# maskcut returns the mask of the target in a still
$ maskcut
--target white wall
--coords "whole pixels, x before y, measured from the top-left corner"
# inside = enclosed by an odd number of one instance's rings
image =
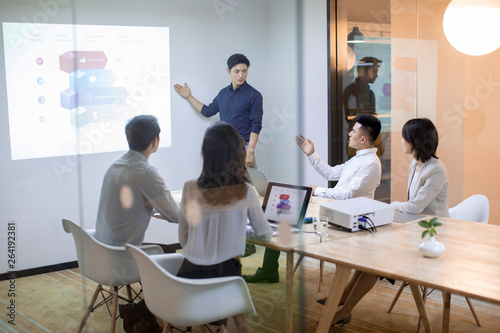
[[[300,62],[302,66],[302,73],[301,90],[302,96],[300,132],[313,141],[316,151],[324,161],[328,161],[328,82],[329,78],[328,65],[329,60],[327,39],[328,41],[327,1],[321,0],[303,0],[302,11],[302,58]],[[324,179],[313,169],[305,155],[301,153],[299,158],[301,181],[304,185],[311,185],[327,187],[329,183]]]
[[[306,160],[293,141],[301,123],[304,128],[303,133],[313,139],[320,154],[326,158],[326,59],[326,13],[321,11],[326,7],[324,0],[303,1],[304,16],[303,45],[298,44],[298,13],[296,3],[284,0],[218,1],[191,0],[187,1],[148,1],[147,5],[138,1],[128,0],[87,1],[73,3],[67,0],[3,0],[0,5],[0,21],[120,25],[166,26],[170,28],[171,83],[188,82],[195,96],[207,104],[230,79],[225,71],[227,56],[237,52],[245,53],[251,61],[248,82],[264,95],[264,127],[257,151],[259,167],[266,171],[270,180],[319,184],[311,167],[304,166],[304,178],[300,179],[299,167]],[[69,218],[81,223],[88,229],[94,226],[102,177],[109,164],[124,152],[16,161],[10,161],[6,89],[4,80],[0,80],[0,185],[0,239],[2,244],[6,244],[8,221],[15,221],[17,226],[16,253],[16,270],[20,270],[71,261],[76,259],[72,238],[62,230],[61,218]],[[201,169],[200,148],[204,131],[208,125],[218,119],[207,120],[196,113],[187,102],[170,89],[172,113],[172,147],[161,149],[150,157],[150,163],[157,167],[171,189],[181,189],[185,180],[197,177]],[[5,76],[3,43],[0,47],[0,78]],[[7,272],[7,260],[0,254],[0,273]],[[304,109],[299,108],[298,103],[301,85],[304,89]],[[298,81],[300,67],[304,80],[302,86]],[[304,59],[299,59],[299,46],[303,49]]]
[[[296,161],[298,154],[293,138],[297,131],[299,115],[298,100],[298,58],[297,23],[298,19],[297,8],[289,0],[267,1],[266,16],[267,14],[266,41],[266,73],[267,93],[263,95],[264,101],[264,120],[257,147],[258,168],[264,171],[269,181],[286,182],[297,182],[298,174]]]

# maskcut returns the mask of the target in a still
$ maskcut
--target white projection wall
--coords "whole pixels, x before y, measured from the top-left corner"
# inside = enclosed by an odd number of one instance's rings
[[[153,27],[57,24],[45,24],[7,23],[3,22],[3,30],[11,152],[12,160],[120,151],[128,149],[124,136],[124,127],[127,120],[138,114],[152,114],[158,117],[162,129],[160,147],[171,147],[169,27]]]
[[[0,244],[6,244],[9,223],[16,224],[16,272],[74,261],[76,256],[73,238],[64,232],[61,223],[62,218],[73,220],[86,228],[94,228],[103,176],[111,163],[128,150],[124,129],[126,120],[137,114],[154,114],[161,121],[160,149],[149,157],[149,163],[158,169],[170,190],[181,190],[186,181],[198,177],[202,168],[201,145],[206,128],[218,120],[218,115],[209,119],[202,116],[172,89],[173,84],[187,82],[197,100],[209,104],[220,90],[230,83],[226,61],[231,54],[243,52],[251,61],[247,82],[261,92],[264,99],[264,121],[256,152],[259,168],[265,171],[269,180],[292,184],[299,184],[298,164],[306,159],[293,140],[296,134],[315,133],[315,143],[320,144],[319,129],[326,133],[324,117],[327,98],[326,35],[326,27],[326,17],[322,9],[309,16],[308,32],[299,38],[299,8],[310,14],[310,6],[326,7],[324,1],[254,0],[250,1],[162,0],[143,2],[132,0],[0,0],[0,144]],[[307,52],[315,53],[314,62],[300,59],[300,40],[308,41]],[[310,96],[299,106],[301,71]],[[316,121],[303,132],[298,131],[303,112]],[[5,255],[0,262],[0,275],[10,270]],[[157,242],[163,242],[172,235],[157,233]],[[314,169],[307,165],[306,172],[315,174]]]

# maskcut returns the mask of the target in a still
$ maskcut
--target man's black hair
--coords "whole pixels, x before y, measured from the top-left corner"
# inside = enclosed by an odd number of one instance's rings
[[[365,131],[367,139],[373,144],[377,138],[380,133],[381,129],[381,124],[378,118],[372,115],[366,114],[363,114],[356,116],[353,121],[358,123],[361,125],[361,129]]]
[[[249,66],[250,68],[250,63],[247,57],[242,54],[237,53],[230,56],[227,61],[227,65],[229,70],[231,70],[235,65],[242,64],[246,64],[248,68]]]
[[[138,115],[131,119],[127,124],[125,128],[126,135],[130,150],[136,150],[134,151],[142,152],[146,150],[155,138],[158,138],[160,133],[160,127],[157,118],[151,115]]]

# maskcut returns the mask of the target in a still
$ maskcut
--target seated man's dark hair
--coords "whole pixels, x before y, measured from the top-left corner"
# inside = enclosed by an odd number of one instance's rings
[[[130,149],[135,151],[142,152],[146,150],[155,138],[158,138],[160,133],[160,127],[157,118],[151,115],[138,115],[131,119],[127,124],[125,128],[126,135],[128,143]]]
[[[407,121],[403,127],[402,132],[403,139],[410,144],[413,153],[416,159],[424,163],[432,157],[437,158],[436,153],[438,145],[438,133],[436,128],[432,121],[427,118],[415,118]]]
[[[250,68],[250,63],[247,57],[242,54],[237,53],[230,56],[227,61],[227,65],[229,70],[231,70],[235,65],[242,64],[246,64],[248,68],[249,66]]]
[[[367,139],[373,144],[377,138],[380,133],[381,129],[381,124],[378,118],[374,116],[367,114],[363,114],[356,116],[353,121],[358,123],[361,125],[361,129],[365,131]]]

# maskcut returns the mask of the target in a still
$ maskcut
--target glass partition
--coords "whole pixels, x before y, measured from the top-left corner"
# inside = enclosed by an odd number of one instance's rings
[[[124,128],[127,121],[137,114],[153,114],[160,120],[160,149],[150,157],[149,163],[158,169],[170,190],[182,190],[185,181],[199,177],[201,169],[201,145],[205,129],[220,119],[218,115],[211,118],[203,117],[172,89],[175,83],[188,84],[194,97],[204,104],[210,104],[220,90],[232,83],[227,71],[227,60],[233,53],[243,53],[251,61],[246,82],[262,93],[264,114],[260,136],[255,149],[258,168],[264,171],[268,179],[293,184],[299,181],[298,158],[304,158],[293,140],[299,129],[298,86],[298,18],[297,3],[288,1],[156,1],[146,6],[135,1],[66,1],[6,0],[0,4],[1,37],[0,48],[0,111],[1,128],[0,160],[2,167],[0,213],[4,222],[0,229],[0,236],[4,238],[7,220],[17,224],[20,235],[18,246],[20,257],[16,270],[23,270],[75,260],[73,241],[62,229],[61,218],[71,219],[86,228],[94,228],[103,176],[110,164],[128,150]],[[279,66],[286,68],[286,79],[276,73]],[[0,274],[7,271],[6,262],[1,260]]]
[[[446,166],[450,181],[449,202],[450,208],[473,194],[485,194],[490,200],[490,223],[495,223],[500,216],[500,210],[496,204],[500,198],[498,178],[495,171],[500,150],[494,143],[495,124],[497,119],[496,104],[500,98],[498,83],[500,72],[493,64],[500,56],[498,49],[484,56],[470,56],[457,51],[446,39],[443,29],[443,16],[450,1],[410,0],[391,1],[387,0],[370,1],[362,0],[346,1],[330,1],[330,6],[336,9],[333,14],[335,47],[331,46],[332,68],[338,67],[337,87],[331,91],[332,103],[335,107],[331,116],[342,120],[341,144],[331,146],[333,156],[340,151],[344,161],[350,156],[346,143],[350,117],[360,113],[376,113],[383,125],[379,152],[383,168],[382,182],[376,193],[376,199],[387,201],[405,201],[407,197],[408,168],[412,156],[403,154],[401,143],[401,128],[407,120],[416,117],[426,117],[432,120],[438,129],[440,140],[437,155]],[[359,96],[353,97],[352,90],[356,90]],[[364,88],[359,85],[363,80]]]

